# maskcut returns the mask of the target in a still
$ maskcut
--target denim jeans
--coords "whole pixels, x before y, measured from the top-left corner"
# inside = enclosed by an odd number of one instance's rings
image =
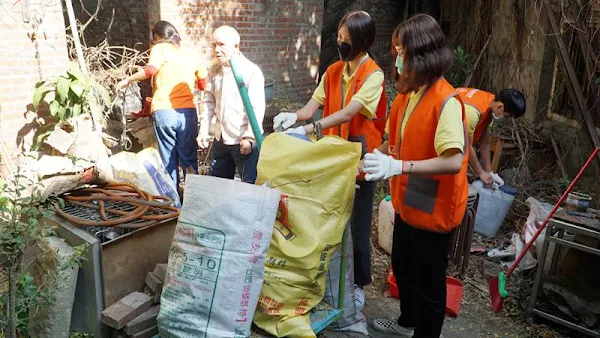
[[[222,178],[233,179],[235,175],[236,167],[243,182],[254,184],[256,180],[257,172],[257,163],[259,155],[259,151],[255,142],[252,145],[252,150],[250,154],[244,155],[240,154],[240,145],[226,145],[220,140],[215,139],[212,146],[210,169],[210,175],[213,176]]]
[[[178,166],[181,165],[184,175],[189,167],[193,168],[194,172],[198,173],[198,155],[196,139],[198,134],[198,118],[195,108],[181,108],[177,109],[167,109],[154,111],[152,115],[154,129],[157,137],[158,145],[158,149],[164,165],[168,173],[178,189],[179,181]]]

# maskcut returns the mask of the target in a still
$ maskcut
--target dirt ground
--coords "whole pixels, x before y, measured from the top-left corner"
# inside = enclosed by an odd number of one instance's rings
[[[464,286],[462,303],[459,316],[455,318],[447,317],[444,324],[442,336],[447,338],[462,337],[569,337],[568,333],[561,333],[550,327],[539,324],[529,324],[526,319],[526,314],[520,308],[521,303],[511,298],[506,301],[502,312],[496,314],[491,310],[489,297],[487,289],[488,285],[483,275],[483,255],[471,255],[468,272],[463,280]],[[377,233],[378,225],[378,203],[376,203],[372,226],[373,284],[366,288],[367,303],[364,312],[370,324],[374,318],[382,318],[395,319],[399,314],[399,301],[393,298],[386,297],[385,292],[388,288],[387,275],[390,264],[390,256],[377,245],[378,241]],[[322,337],[358,337],[363,336],[334,332],[326,332]],[[486,246],[493,245],[493,243],[485,243],[477,234],[474,240],[474,245]],[[380,334],[369,325],[369,331],[372,337],[391,337],[390,335]],[[528,284],[522,277],[515,284]],[[448,274],[453,274],[451,266]]]

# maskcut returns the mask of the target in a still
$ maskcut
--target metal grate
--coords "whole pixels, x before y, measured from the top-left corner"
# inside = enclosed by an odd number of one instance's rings
[[[146,222],[148,221],[145,220],[138,219],[131,222],[125,223],[119,226],[111,227],[97,227],[76,225],[80,228],[83,229],[97,238],[101,241],[101,243],[115,239],[121,236],[136,230],[135,225]],[[69,215],[90,221],[101,221],[103,220],[100,214],[99,210],[72,204],[66,201],[63,211]],[[105,201],[104,205],[106,209],[112,209],[127,212],[133,211],[136,207],[128,203],[117,201]],[[165,215],[171,213],[167,210],[161,209],[150,209],[145,215]],[[108,220],[118,219],[120,216],[108,212],[106,213]],[[95,205],[98,204],[95,202],[89,202]],[[130,228],[132,226],[135,228]]]

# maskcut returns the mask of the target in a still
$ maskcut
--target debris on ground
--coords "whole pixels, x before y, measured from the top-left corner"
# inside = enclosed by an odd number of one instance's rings
[[[158,334],[157,317],[160,310],[160,297],[162,292],[162,288],[166,275],[167,264],[156,264],[154,271],[148,272],[146,279],[144,293],[138,292],[133,292],[109,307],[102,314],[102,319],[103,323],[116,330],[112,335],[116,337],[151,337]]]

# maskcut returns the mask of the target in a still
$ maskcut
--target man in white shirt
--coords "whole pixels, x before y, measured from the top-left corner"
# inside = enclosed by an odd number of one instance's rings
[[[197,141],[201,149],[208,147],[209,128],[212,118],[216,115],[216,126],[211,155],[210,176],[234,179],[236,167],[243,182],[254,184],[256,177],[256,169],[258,158],[258,151],[255,138],[244,108],[243,102],[235,81],[229,61],[232,57],[236,58],[236,72],[241,75],[248,89],[248,94],[262,134],[262,126],[265,110],[264,77],[259,67],[247,59],[239,50],[240,40],[239,33],[233,28],[229,26],[221,26],[214,31],[213,38],[213,47],[218,63],[209,70],[203,102],[203,110],[201,118],[201,124]]]

